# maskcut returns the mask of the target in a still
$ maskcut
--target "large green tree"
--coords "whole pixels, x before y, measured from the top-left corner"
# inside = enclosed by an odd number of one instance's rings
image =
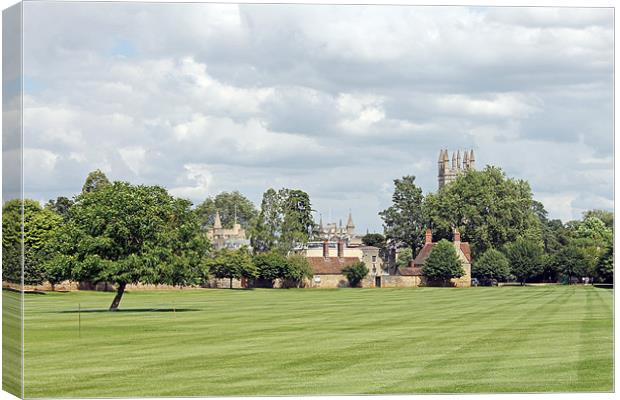
[[[586,217],[582,222],[577,225],[572,234],[571,244],[580,249],[586,260],[587,265],[585,274],[588,276],[594,276],[596,267],[598,265],[599,259],[606,251],[609,248],[613,248],[613,232],[611,228],[607,227],[603,221],[596,217]]]
[[[208,261],[209,268],[212,275],[220,279],[229,279],[229,287],[233,288],[233,279],[243,279],[241,278],[252,279],[258,276],[257,271],[250,254],[246,247],[241,248],[236,250],[224,249],[220,250],[215,257]]]
[[[504,251],[510,263],[511,272],[519,281],[524,286],[526,279],[539,275],[543,272],[543,252],[542,245],[538,242],[523,238],[519,238],[515,241],[504,245]]]
[[[238,191],[231,192],[221,192],[212,198],[210,197],[196,207],[196,211],[203,226],[213,226],[216,212],[218,210],[220,217],[223,228],[232,228],[235,220],[245,229],[249,228],[256,217],[258,213],[255,206],[251,201]]]
[[[502,280],[507,278],[510,274],[510,267],[509,262],[505,255],[496,249],[488,249],[479,257],[475,260],[472,266],[472,275],[478,278],[482,281],[488,281],[493,279]]]
[[[110,307],[111,312],[117,309],[127,284],[133,283],[183,285],[199,284],[204,276],[204,263],[209,247],[209,243],[188,200],[172,198],[164,188],[156,186],[132,185],[125,182],[115,182],[80,194],[71,208],[69,221],[61,227],[53,248],[51,267],[67,269],[74,280],[115,283],[117,287],[117,293]]]
[[[534,241],[542,241],[540,222],[534,211],[532,193],[529,185],[526,181],[507,178],[500,168],[488,166],[482,171],[470,170],[460,176],[453,182],[445,186],[435,194],[430,194],[426,197],[424,206],[426,214],[436,237],[450,239],[455,227],[459,229],[463,241],[469,241],[474,258],[490,248],[501,248],[504,244],[514,241],[518,237],[524,237]]]
[[[46,249],[49,242],[54,236],[61,224],[63,218],[55,213],[42,207],[37,201],[28,199],[22,200],[14,199],[3,204],[2,229],[3,235],[2,239],[3,253],[3,280],[16,283],[21,283],[22,271],[21,259],[23,250],[23,274],[24,284],[37,284],[42,282],[46,279],[45,272]],[[23,249],[22,247],[22,211],[23,213]]]
[[[253,262],[257,272],[257,278],[264,281],[268,286],[272,287],[275,280],[284,278],[288,267],[288,259],[280,253],[275,251],[270,251],[268,252],[258,253],[253,256]]]
[[[400,179],[394,180],[394,192],[392,196],[392,205],[378,214],[383,219],[385,235],[387,239],[393,241],[398,246],[405,246],[410,247],[414,255],[418,248],[423,244],[423,238],[426,227],[426,219],[423,213],[423,200],[422,189],[415,184],[415,176],[405,176]]]
[[[565,275],[568,279],[568,284],[572,283],[572,278],[584,276],[588,271],[588,263],[582,251],[574,245],[569,245],[564,247],[553,256],[551,261],[554,265],[557,271]]]
[[[306,192],[299,190],[283,188],[278,191],[270,188],[264,193],[259,214],[252,229],[252,245],[255,251],[260,252],[276,250],[283,254],[287,254],[296,247],[307,243],[315,228],[315,224],[313,220],[310,199]]]
[[[444,285],[452,278],[459,278],[465,274],[462,264],[457,254],[453,244],[445,239],[442,239],[434,245],[430,253],[422,267],[422,272],[430,282],[439,281]]]

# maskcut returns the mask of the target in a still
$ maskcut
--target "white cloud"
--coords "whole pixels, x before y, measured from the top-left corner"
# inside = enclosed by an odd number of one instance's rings
[[[184,180],[189,182],[189,185],[173,187],[169,189],[171,194],[178,197],[192,199],[202,199],[214,194],[210,191],[213,184],[213,176],[206,165],[200,164],[187,164],[183,166],[185,170]]]
[[[130,147],[126,147],[118,150],[121,157],[134,174],[139,176],[141,172],[146,166],[146,148],[139,146],[134,146]]]
[[[344,202],[356,205],[356,220],[374,230],[382,225],[376,213],[389,203],[393,178],[413,173],[425,192],[436,190],[435,160],[439,148],[475,148],[480,168],[487,162],[504,168],[510,176],[527,179],[554,217],[568,218],[586,207],[612,206],[613,123],[613,11],[593,9],[256,5],[113,3],[35,3],[26,4],[24,56],[26,77],[38,87],[24,98],[26,146],[44,153],[30,153],[29,182],[36,182],[37,196],[55,196],[79,190],[88,171],[101,167],[111,178],[168,186],[174,193],[200,201],[217,190],[241,190],[258,202],[266,187],[284,185],[307,189],[323,208],[345,211]],[[121,55],[115,50],[120,41],[134,50]]]

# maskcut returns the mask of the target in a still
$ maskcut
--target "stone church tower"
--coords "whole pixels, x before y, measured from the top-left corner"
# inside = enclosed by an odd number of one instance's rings
[[[438,188],[440,189],[445,185],[455,180],[457,176],[465,171],[470,169],[475,170],[475,158],[473,148],[469,151],[465,150],[463,153],[463,157],[461,161],[461,153],[459,149],[456,153],[452,152],[451,164],[447,149],[441,150],[440,151],[438,162]]]

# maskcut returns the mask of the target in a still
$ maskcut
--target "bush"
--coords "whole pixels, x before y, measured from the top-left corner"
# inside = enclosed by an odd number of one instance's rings
[[[368,273],[369,271],[365,264],[360,261],[357,262],[344,268],[343,268],[342,272],[347,279],[351,287],[358,287],[360,283]]]
[[[505,244],[504,251],[511,265],[511,274],[515,276],[519,281],[523,285],[528,278],[540,275],[543,271],[543,250],[541,245],[537,242],[521,238],[520,238],[513,242],[506,245]]]
[[[286,286],[291,286],[298,287],[302,286],[305,278],[310,278],[314,275],[311,267],[306,257],[299,255],[290,255],[287,260],[287,266],[282,278],[287,282]]]
[[[493,279],[504,280],[510,275],[510,267],[508,259],[500,251],[493,249],[488,249],[474,262],[473,267],[472,275],[483,281],[488,281]]]
[[[430,281],[441,281],[444,285],[452,278],[458,278],[464,275],[465,273],[460,260],[452,243],[444,239],[443,239],[434,245],[430,254],[426,260],[422,268],[423,273]]]
[[[253,262],[257,270],[257,277],[260,279],[266,281],[272,288],[274,280],[284,278],[289,267],[288,264],[288,260],[278,252],[272,251],[271,252],[255,254],[253,257]]]

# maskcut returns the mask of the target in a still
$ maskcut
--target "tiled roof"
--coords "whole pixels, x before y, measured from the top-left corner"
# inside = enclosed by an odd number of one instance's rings
[[[322,257],[307,257],[314,274],[326,274],[324,275],[333,274],[337,275],[341,274],[344,267],[348,266],[360,261],[358,257],[342,257],[344,258],[332,257],[326,258]]]
[[[412,263],[416,266],[422,266],[430,254],[431,250],[435,243],[426,243],[420,251]],[[470,246],[468,242],[460,242],[460,248],[463,253],[468,261],[471,262],[471,253]]]
[[[398,273],[399,275],[408,276],[422,276],[423,274],[421,268],[422,267],[414,267],[408,266],[410,267],[402,267],[398,269]]]
[[[428,257],[429,256],[433,246],[436,243],[426,243],[415,258],[414,261],[414,265],[422,265]]]
[[[468,242],[461,242],[460,246],[461,250],[464,254],[468,261],[471,262],[471,253],[470,246]]]

